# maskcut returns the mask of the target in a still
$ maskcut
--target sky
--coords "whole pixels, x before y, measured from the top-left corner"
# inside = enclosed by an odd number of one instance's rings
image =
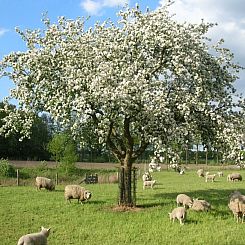
[[[64,16],[70,19],[75,19],[78,17],[86,17],[90,16],[89,24],[93,25],[95,21],[102,21],[106,19],[116,20],[116,14],[126,3],[131,7],[138,3],[143,10],[147,7],[154,10],[166,2],[167,0],[99,0],[0,0],[0,60],[11,52],[16,51],[26,51],[26,45],[15,31],[15,27],[19,27],[21,30],[30,29],[43,29],[44,26],[41,20],[44,13],[46,13],[52,22],[56,22],[59,16]],[[228,48],[234,53],[236,62],[245,67],[245,0],[175,0],[175,2],[171,7],[171,12],[175,14],[174,18],[181,22],[185,21],[193,23],[200,23],[203,18],[205,22],[218,23],[208,34],[215,42],[224,37],[225,42],[224,46]],[[0,101],[9,94],[10,89],[14,86],[12,82],[6,78],[0,78]],[[240,78],[235,84],[237,91],[245,96],[245,69],[240,74]]]

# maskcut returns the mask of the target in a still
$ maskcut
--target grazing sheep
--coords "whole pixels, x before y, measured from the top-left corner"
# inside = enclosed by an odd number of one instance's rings
[[[200,177],[204,177],[204,170],[203,169],[199,169],[198,171],[197,169],[197,175]]]
[[[176,218],[178,219],[181,225],[183,225],[187,215],[186,209],[183,207],[176,207],[178,208],[173,209],[171,213],[169,213],[170,220],[174,220],[172,221],[174,222]]]
[[[185,194],[179,194],[176,199],[177,205],[178,206],[182,204],[185,208],[191,207],[193,203],[193,199],[187,195]]]
[[[217,174],[213,174],[211,175],[207,174],[205,177],[205,181],[208,182],[208,180],[212,180],[210,181],[214,182],[216,175]]]
[[[78,185],[67,185],[65,188],[64,196],[67,201],[71,202],[70,199],[78,199],[78,203],[80,201],[82,205],[82,202],[87,200],[91,198],[92,193],[90,191],[86,190],[85,189],[85,188]]]
[[[233,173],[229,175],[229,181],[233,181],[231,182],[238,181],[242,181],[242,177],[240,173]],[[227,178],[228,180],[228,175]]]
[[[150,173],[149,172],[145,172],[142,177],[142,180],[145,181],[151,181],[152,179],[152,177]]]
[[[50,232],[50,228],[47,229],[43,227],[41,227],[41,231],[38,233],[27,234],[22,236],[18,241],[18,244],[16,245],[47,245],[47,237],[48,237]]]
[[[245,213],[245,196],[240,193],[239,191],[234,191],[236,192],[231,193],[230,198],[230,200],[228,204],[229,209],[231,210],[233,214],[235,219],[236,219],[238,223],[241,218],[243,224]]]
[[[232,192],[229,196],[231,202],[232,201],[235,199],[241,197],[239,196],[243,196],[242,195],[240,191],[236,191]]]
[[[191,208],[191,209],[195,211],[209,211],[211,208],[210,202],[209,204],[206,200],[201,200],[195,199],[193,200],[193,204]]]
[[[224,176],[222,171],[218,172],[217,173],[218,177],[223,177]]]
[[[46,188],[44,189],[51,190],[49,191],[55,190],[55,186],[54,182],[50,179],[45,177],[36,177],[36,183],[37,189]]]
[[[153,180],[149,181],[144,181],[143,184],[143,189],[145,189],[145,187],[149,187],[150,186],[153,190],[154,185],[156,184],[156,180]]]

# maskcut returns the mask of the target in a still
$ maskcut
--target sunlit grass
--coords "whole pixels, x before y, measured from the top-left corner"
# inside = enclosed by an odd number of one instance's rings
[[[112,209],[117,204],[118,184],[103,184],[83,185],[93,193],[90,201],[81,205],[75,200],[70,204],[64,201],[64,185],[59,185],[54,193],[45,190],[37,191],[34,186],[18,186],[0,187],[0,215],[1,219],[0,240],[3,245],[17,244],[18,238],[24,234],[39,231],[41,226],[52,228],[48,242],[52,244],[118,244],[245,244],[244,228],[245,224],[237,224],[227,206],[229,193],[234,190],[239,190],[245,194],[244,181],[232,183],[226,181],[226,177],[219,178],[213,183],[205,183],[204,178],[198,178],[195,171],[189,171],[184,175],[179,175],[174,172],[162,171],[164,172],[153,173],[153,177],[158,181],[154,189],[143,190],[141,178],[137,184],[137,211],[125,212],[117,212]],[[189,209],[186,224],[182,227],[177,221],[173,223],[169,222],[168,214],[176,205],[175,200],[178,193],[185,193],[193,197],[204,198],[212,204],[212,210],[207,213],[197,213]],[[225,176],[232,171],[225,170]],[[240,172],[245,178],[245,171]]]

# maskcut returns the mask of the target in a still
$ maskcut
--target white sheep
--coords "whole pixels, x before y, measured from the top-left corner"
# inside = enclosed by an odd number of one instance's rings
[[[211,208],[210,202],[209,204],[206,200],[203,200],[193,199],[193,204],[191,208],[192,210],[197,211],[209,211]]]
[[[216,175],[217,174],[211,174],[213,175],[208,174],[205,176],[205,180],[207,183],[209,179],[210,180],[213,182],[214,182]]]
[[[240,193],[239,191],[234,191],[236,192],[231,193],[230,198],[228,205],[229,209],[231,210],[233,214],[235,219],[236,219],[238,223],[241,218],[243,224],[245,213],[245,196]]]
[[[85,189],[85,188],[78,185],[67,185],[65,188],[64,196],[67,201],[71,202],[70,199],[78,199],[78,203],[80,201],[82,205],[83,200],[84,201],[86,201],[91,198],[92,194],[91,192]]]
[[[231,173],[233,174],[229,174],[227,177],[227,180],[230,181],[234,182],[235,181],[242,181],[242,177],[240,173]],[[228,178],[229,175],[229,180]]]
[[[178,219],[181,225],[183,225],[187,215],[186,209],[183,207],[176,207],[178,208],[173,209],[171,213],[169,213],[170,220],[174,220],[172,221],[174,222],[176,218]]]
[[[143,189],[145,189],[145,187],[151,187],[153,190],[154,185],[156,184],[156,180],[146,181],[148,180],[144,181],[143,182]]]
[[[217,173],[218,177],[223,177],[224,175],[222,171],[218,172]]]
[[[145,181],[151,181],[152,179],[152,177],[150,173],[149,172],[145,172],[142,177],[142,180]]]
[[[177,205],[178,206],[182,204],[183,206],[187,208],[192,206],[193,201],[192,198],[185,194],[179,194],[176,199]]]
[[[199,169],[198,171],[197,169],[197,175],[200,177],[204,177],[204,170],[203,169]]]
[[[36,177],[36,183],[37,189],[46,188],[44,189],[51,190],[49,191],[55,190],[55,186],[54,182],[50,179],[45,177]]]
[[[51,228],[46,229],[48,228],[41,227],[41,231],[38,233],[33,233],[24,235],[18,240],[18,244],[16,245],[47,245],[47,237],[49,236],[50,230]]]

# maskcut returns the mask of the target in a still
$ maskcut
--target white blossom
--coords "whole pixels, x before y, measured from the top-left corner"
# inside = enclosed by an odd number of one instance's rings
[[[28,50],[24,52],[14,52],[4,57],[0,64],[1,74],[10,78],[17,85],[11,92],[10,98],[16,98],[20,104],[19,110],[10,113],[4,120],[0,129],[1,133],[7,135],[14,131],[20,131],[23,136],[27,136],[33,121],[32,116],[38,112],[47,112],[65,128],[70,126],[73,136],[83,141],[85,128],[90,127],[96,133],[100,143],[107,143],[112,150],[121,161],[125,156],[125,150],[135,160],[140,154],[137,150],[153,143],[156,149],[156,157],[166,151],[174,162],[178,161],[178,155],[175,151],[173,145],[185,143],[188,136],[201,135],[204,143],[211,143],[215,146],[225,148],[228,155],[233,157],[240,143],[242,126],[243,102],[239,101],[235,105],[233,99],[236,95],[233,85],[237,77],[240,67],[233,62],[233,54],[228,50],[222,47],[223,43],[219,43],[213,48],[206,38],[206,32],[214,25],[209,23],[194,24],[178,23],[170,17],[167,5],[154,11],[143,13],[138,7],[131,9],[125,9],[119,12],[119,18],[117,24],[107,21],[103,23],[96,23],[94,27],[87,28],[84,19],[68,20],[64,17],[60,17],[57,24],[51,24],[48,18],[44,18],[45,30],[35,30],[17,31],[27,44]],[[235,106],[241,109],[232,110]]]

